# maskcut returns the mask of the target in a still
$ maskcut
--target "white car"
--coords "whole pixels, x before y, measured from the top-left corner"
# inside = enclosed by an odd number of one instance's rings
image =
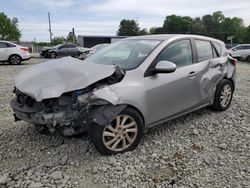
[[[242,45],[238,45],[234,47],[229,50],[229,54],[234,58],[236,58],[248,61],[249,63],[250,61],[250,44],[240,44]]]
[[[31,58],[29,51],[30,50],[26,47],[21,46],[10,42],[0,40],[0,62],[9,62],[9,64],[17,65],[21,64],[22,61],[27,60]]]

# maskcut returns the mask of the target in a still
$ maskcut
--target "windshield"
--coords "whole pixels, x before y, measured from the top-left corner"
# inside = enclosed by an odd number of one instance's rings
[[[122,40],[109,45],[106,47],[98,51],[84,61],[87,63],[91,63],[102,64],[113,65],[111,64],[118,66],[118,67],[126,70],[133,69],[140,65],[142,62],[153,50],[161,41],[155,40]]]
[[[59,44],[55,46],[52,48],[57,48],[61,46],[63,44]]]

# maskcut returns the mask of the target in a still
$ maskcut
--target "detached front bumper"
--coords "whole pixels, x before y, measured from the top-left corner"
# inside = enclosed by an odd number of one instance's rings
[[[46,124],[44,120],[36,114],[38,113],[35,109],[25,106],[20,105],[15,99],[12,99],[10,103],[10,105],[12,108],[14,112],[15,121],[23,120],[33,124]]]
[[[64,111],[60,111],[53,113],[45,113],[42,111],[38,111],[33,108],[28,107],[23,105],[21,105],[20,105],[15,99],[11,100],[10,104],[14,112],[14,117],[16,122],[22,120],[32,124],[42,125],[47,126],[53,133],[55,130],[59,130],[63,135],[68,136],[69,136],[82,133],[82,132],[86,131],[87,117],[87,111],[84,109],[79,112],[80,111],[71,111],[71,113]]]

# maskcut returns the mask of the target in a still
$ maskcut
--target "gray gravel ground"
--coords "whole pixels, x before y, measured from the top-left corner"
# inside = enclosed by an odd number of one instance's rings
[[[249,121],[250,77],[250,64],[240,62],[237,66],[237,87],[231,107],[225,112],[214,112],[206,108],[156,127],[150,129],[136,150],[121,155],[111,156],[104,156],[96,152],[86,135],[80,138],[64,138],[59,135],[41,135],[30,124],[23,122],[14,122],[9,102],[12,97],[13,83],[13,76],[21,70],[42,61],[38,59],[32,59],[19,66],[0,65],[0,187],[52,187],[123,187],[189,187],[250,187],[250,125]]]

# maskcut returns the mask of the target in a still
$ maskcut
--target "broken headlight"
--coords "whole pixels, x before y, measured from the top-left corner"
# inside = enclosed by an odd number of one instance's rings
[[[86,94],[78,95],[77,97],[77,101],[81,103],[88,103],[91,98],[91,95],[94,95],[91,93],[84,93]]]
[[[86,94],[78,95],[77,98],[77,102],[81,104],[97,105],[104,105],[109,104],[108,102],[102,99],[97,98],[93,93],[84,93]]]

